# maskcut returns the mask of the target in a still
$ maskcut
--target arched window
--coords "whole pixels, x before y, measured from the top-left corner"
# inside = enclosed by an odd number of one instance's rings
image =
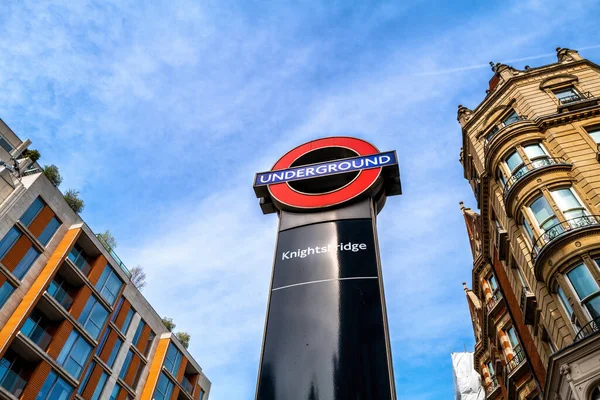
[[[593,391],[591,395],[591,400],[600,400],[600,386],[597,386]]]

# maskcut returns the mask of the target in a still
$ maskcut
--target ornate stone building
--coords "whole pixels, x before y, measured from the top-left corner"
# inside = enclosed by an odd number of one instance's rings
[[[461,205],[473,253],[472,289],[465,288],[475,336],[475,365],[482,378],[488,399],[525,399],[600,400],[600,174],[600,66],[581,57],[576,50],[557,48],[557,62],[540,67],[519,70],[503,64],[492,65],[493,74],[485,99],[473,110],[459,105],[458,120],[462,128],[463,145],[460,157],[465,176],[473,190],[480,213]]]

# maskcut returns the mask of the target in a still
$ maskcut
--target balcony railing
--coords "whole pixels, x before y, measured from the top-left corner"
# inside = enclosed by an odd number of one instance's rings
[[[86,259],[83,253],[78,252],[74,247],[69,254],[68,257],[83,273],[83,274],[87,276],[91,270],[91,266],[87,263]]]
[[[1,386],[13,395],[19,399],[22,394],[24,389],[28,382],[13,371],[5,367],[0,366],[0,386]]]
[[[126,275],[130,278],[131,278],[131,273],[125,265],[114,251],[111,246],[108,245],[101,236],[97,236],[97,238],[117,263],[117,264]]]
[[[486,136],[484,144],[484,150],[487,152],[489,144],[496,135],[505,127],[513,124],[527,119],[523,116],[516,116],[509,119],[493,127]]]
[[[507,363],[506,367],[507,371],[507,375],[511,373],[513,371],[525,360],[525,356],[523,351],[520,346],[516,346],[513,350],[514,354],[514,357]]]
[[[193,393],[193,386],[189,381],[187,378],[183,377],[181,382],[183,387],[187,393],[188,392],[191,396]]]
[[[488,313],[491,312],[498,303],[502,298],[502,295],[498,289],[492,294],[492,298],[487,302],[487,307]]]
[[[23,329],[27,330],[21,332],[26,336],[43,350],[45,351],[52,339],[52,336],[44,329],[40,326],[36,324],[31,327],[27,327],[27,329],[25,324]]]
[[[596,215],[584,215],[556,224],[548,229],[534,241],[532,255],[532,259],[535,260],[538,256],[544,247],[553,241],[577,229],[600,224],[600,216]]]
[[[488,394],[488,395],[493,392],[498,388],[498,381],[496,376],[492,376],[491,379],[491,383],[485,387],[486,394]]]
[[[569,165],[566,161],[560,158],[551,158],[547,158],[539,159],[532,162],[533,163],[526,164],[518,170],[507,180],[503,191],[503,195],[504,199],[506,199],[512,187],[519,181],[526,176],[532,172],[549,166],[556,165]]]
[[[58,288],[49,288],[48,291],[51,296],[64,308],[68,311],[69,309],[73,303],[73,298],[68,294],[66,290],[61,287],[56,287]]]
[[[589,322],[581,328],[576,336],[575,341],[576,342],[582,340],[587,337],[599,331],[600,331],[600,318],[595,318],[595,319]]]
[[[558,99],[561,105],[566,105],[575,103],[591,99],[594,99],[594,96],[589,91],[581,94],[576,94],[569,96]]]

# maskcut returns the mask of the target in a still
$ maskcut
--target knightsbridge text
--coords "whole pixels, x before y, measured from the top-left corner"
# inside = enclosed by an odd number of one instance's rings
[[[357,243],[347,242],[349,243],[329,244],[326,246],[322,246],[308,247],[304,249],[298,249],[294,251],[290,251],[282,252],[282,260],[286,260],[294,258],[304,258],[310,255],[327,253],[333,251],[348,251],[355,252],[362,251],[367,249],[367,245],[364,243]]]

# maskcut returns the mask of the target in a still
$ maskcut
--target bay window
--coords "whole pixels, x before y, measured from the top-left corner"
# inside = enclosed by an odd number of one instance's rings
[[[600,287],[586,264],[582,263],[571,270],[566,274],[567,279],[574,291],[579,301],[585,310],[587,310],[593,319],[600,317],[600,291]]]

